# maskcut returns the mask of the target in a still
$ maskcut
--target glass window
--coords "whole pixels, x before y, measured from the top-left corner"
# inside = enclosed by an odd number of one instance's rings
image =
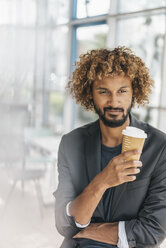
[[[67,56],[69,47],[68,46],[68,31],[69,31],[67,26],[63,26],[58,28],[51,30],[50,35],[48,39],[47,46],[48,44],[47,65],[48,77],[49,77],[47,81],[47,88],[54,90],[63,91],[66,83],[67,77],[67,73],[68,69],[67,66],[68,58]]]
[[[160,101],[161,81],[161,73],[163,54],[164,39],[165,27],[165,15],[161,14],[162,15],[151,15],[143,16],[131,19],[119,19],[117,26],[118,33],[117,34],[117,38],[116,45],[124,45],[134,50],[137,55],[141,57],[146,64],[149,69],[150,67],[150,73],[155,82],[155,86],[152,94],[150,98],[150,102],[149,106],[158,106]],[[155,115],[151,116],[151,118],[157,119]],[[141,108],[140,114],[141,116],[143,112]],[[150,115],[152,112],[150,110]],[[154,122],[154,120],[151,121]]]
[[[37,14],[36,5],[36,0],[21,0],[23,1],[17,0],[17,7],[16,5],[17,11],[17,23],[21,23],[23,25],[35,25],[36,21],[36,12]]]
[[[13,1],[7,0],[1,0],[0,3],[0,24],[15,24],[28,25],[35,24],[36,18],[36,1],[34,0],[21,0],[23,1],[17,0],[11,0]]]
[[[1,27],[0,32],[0,41],[1,39],[0,48],[0,78],[1,82],[0,95],[1,100],[5,100],[9,101],[9,99],[15,99],[16,102],[30,102],[32,98],[33,81],[34,69],[34,63],[35,41],[35,31],[32,29],[26,30],[28,29],[6,29],[6,27]]]
[[[87,52],[87,50],[97,49],[106,47],[107,34],[108,30],[108,26],[107,24],[103,24],[101,25],[91,26],[81,27],[77,28],[77,34],[76,32],[77,42],[77,56],[79,56],[79,55]],[[77,105],[76,110],[76,120],[75,127],[80,126],[94,120],[98,118],[98,116],[92,112],[90,111],[88,112],[83,109],[80,105]]]
[[[104,24],[102,25],[91,26],[81,27],[77,28],[77,54],[78,56],[83,53],[87,52],[87,50],[102,48],[106,47],[106,42],[108,29],[108,25]]]
[[[61,27],[53,29],[50,30],[47,43],[48,50],[47,52],[46,63],[45,68],[46,66],[46,74],[45,87],[49,93],[48,98],[48,125],[56,128],[56,132],[62,130],[62,125],[64,98],[65,85],[66,85],[68,78],[68,53],[69,49],[68,44],[68,31],[69,31],[67,26],[61,26]]]
[[[48,0],[48,13],[49,23],[52,24],[60,24],[65,23],[69,21],[69,5],[70,1],[62,0]]]
[[[148,1],[142,0],[131,0],[133,1],[129,0],[119,0],[118,5],[118,11],[121,12],[140,11],[138,10],[141,10],[148,9],[162,7],[166,7],[166,0],[157,0],[159,1],[153,0]]]
[[[10,16],[9,15],[8,11],[7,11],[9,7],[9,1],[7,1],[1,0],[0,3],[0,24],[5,24],[9,23]]]
[[[49,126],[57,132],[62,132],[63,130],[63,114],[64,98],[64,94],[63,92],[59,92],[51,91],[49,95],[49,107],[48,105],[49,113]]]
[[[100,15],[105,14],[109,12],[110,2],[109,0],[77,0],[77,18],[84,18],[92,16]]]

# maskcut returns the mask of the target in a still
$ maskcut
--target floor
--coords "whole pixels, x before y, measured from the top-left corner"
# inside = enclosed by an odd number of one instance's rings
[[[8,177],[3,169],[0,169],[0,220],[0,248],[59,248],[63,238],[57,233],[54,222],[54,197],[52,196],[53,188],[50,192],[50,196],[48,193],[46,195],[46,188],[42,187],[43,192],[45,192],[45,199],[47,204],[47,207],[43,209],[43,218],[40,213],[38,201],[36,197],[36,193],[33,181],[25,183],[25,191],[23,196],[21,186],[20,182],[17,184],[4,213],[4,204],[5,200],[10,188],[11,184]],[[41,184],[45,186],[46,177]]]
[[[35,187],[33,182],[27,182],[25,186],[25,191],[23,196],[21,185],[19,182],[16,187],[4,212],[4,206],[5,200],[11,186],[12,181],[10,181],[6,172],[3,168],[0,168],[0,233],[0,248],[59,248],[62,241],[63,237],[58,234],[55,227],[54,218],[54,197],[51,195],[54,190],[54,186],[50,186],[49,174],[47,178],[47,176],[41,181],[42,185],[42,190],[47,207],[43,209],[43,216],[40,214],[38,201],[36,195]],[[166,248],[166,240],[161,246],[161,248]]]

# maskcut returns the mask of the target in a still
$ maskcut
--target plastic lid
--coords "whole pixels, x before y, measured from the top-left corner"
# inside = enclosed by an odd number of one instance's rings
[[[122,134],[125,135],[132,137],[141,138],[147,138],[147,134],[143,131],[145,130],[140,129],[135,127],[127,126],[126,129],[122,130]]]

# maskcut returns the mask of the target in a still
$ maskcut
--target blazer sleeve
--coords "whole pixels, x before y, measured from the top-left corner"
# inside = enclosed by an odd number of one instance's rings
[[[55,197],[55,224],[58,231],[61,235],[67,238],[71,238],[77,233],[81,230],[81,229],[76,226],[75,222],[73,217],[66,214],[66,204],[76,198],[76,194],[72,181],[66,157],[68,155],[65,153],[64,142],[64,137],[66,136],[63,136],[61,141],[60,144],[58,152],[58,186],[57,190],[53,193]]]
[[[151,180],[147,194],[143,204],[140,210],[136,219],[128,220],[130,221],[125,221],[125,226],[129,247],[130,248],[136,247],[143,248],[159,247],[159,246],[166,236],[166,146],[163,150],[158,162],[152,174]]]

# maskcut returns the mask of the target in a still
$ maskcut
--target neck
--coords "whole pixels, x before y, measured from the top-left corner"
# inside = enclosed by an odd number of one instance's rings
[[[114,147],[120,145],[122,142],[122,130],[126,128],[126,126],[129,126],[130,122],[130,120],[129,115],[126,121],[122,126],[114,128],[110,127],[104,125],[102,121],[99,118],[100,130],[101,128],[102,144],[103,144],[110,147]]]

